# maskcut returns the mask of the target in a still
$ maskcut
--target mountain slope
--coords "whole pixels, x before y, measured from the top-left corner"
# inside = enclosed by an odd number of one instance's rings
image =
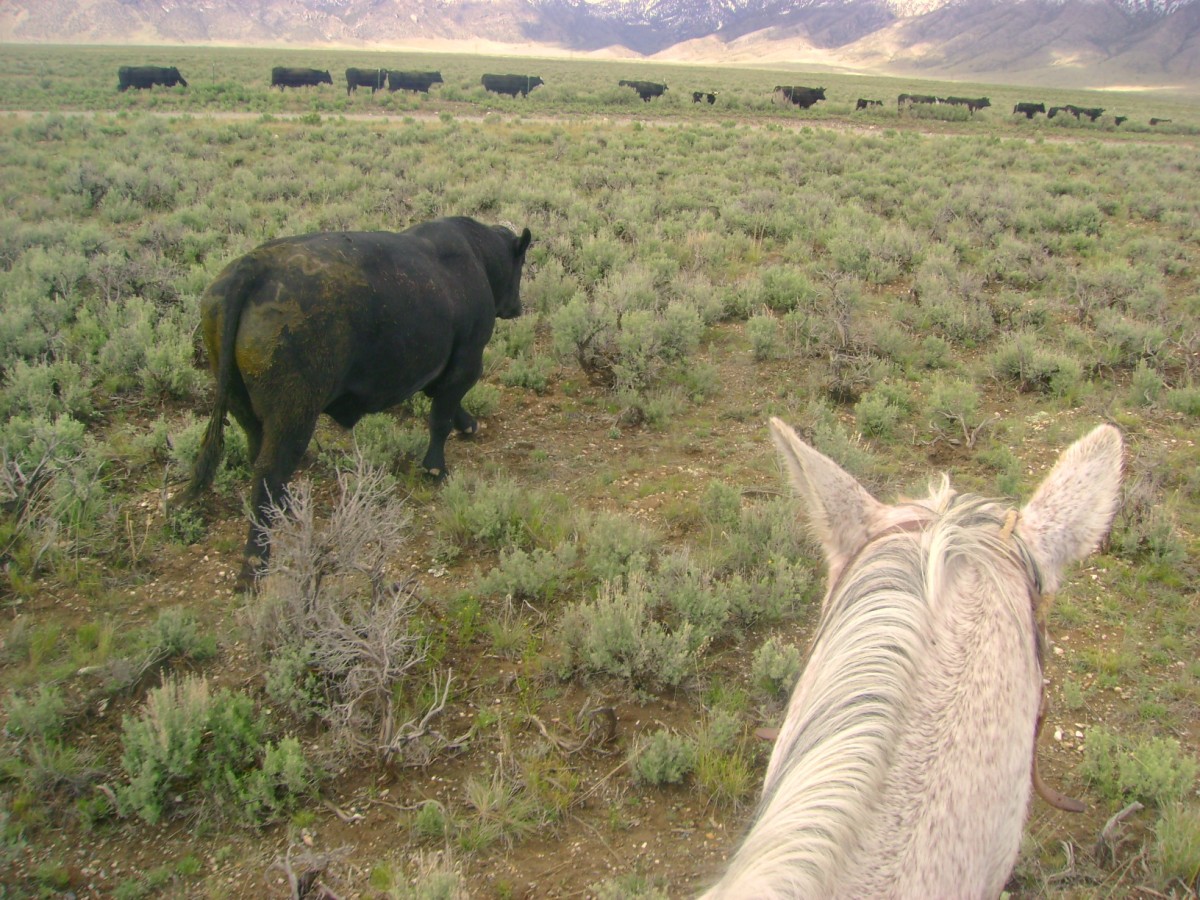
[[[421,47],[436,42],[452,46],[483,41],[488,48],[531,53],[602,51],[698,61],[753,62],[823,60],[833,65],[973,78],[1001,75],[1007,80],[1020,73],[1105,73],[1111,79],[1189,82],[1200,76],[1200,0],[189,0],[0,0],[0,42],[191,43]]]

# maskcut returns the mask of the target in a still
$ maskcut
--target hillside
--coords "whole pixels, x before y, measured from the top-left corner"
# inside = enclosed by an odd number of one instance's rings
[[[786,0],[661,0],[636,2],[605,0],[212,0],[201,5],[125,0],[0,0],[0,41],[31,43],[280,45],[397,48],[538,56],[587,55],[746,65],[766,63],[1013,83],[1044,83],[1075,87],[1124,86],[1189,89],[1200,75],[1200,3],[1129,0],[1026,0],[1016,3],[993,0]]]

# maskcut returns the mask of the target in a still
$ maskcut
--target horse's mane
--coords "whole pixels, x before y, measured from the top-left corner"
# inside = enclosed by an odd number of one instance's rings
[[[863,549],[837,575],[825,601],[810,657],[790,705],[767,773],[762,798],[751,830],[714,894],[730,887],[729,896],[814,897],[831,894],[847,860],[852,857],[892,764],[893,752],[905,728],[919,669],[930,652],[954,652],[937,632],[937,614],[953,600],[956,579],[966,563],[988,589],[980,592],[986,601],[1011,603],[1011,614],[1034,620],[1029,591],[1036,591],[1037,568],[1005,519],[1005,508],[983,497],[955,494],[944,477],[926,499],[889,507]],[[1013,592],[1013,564],[1027,578],[1028,590]]]

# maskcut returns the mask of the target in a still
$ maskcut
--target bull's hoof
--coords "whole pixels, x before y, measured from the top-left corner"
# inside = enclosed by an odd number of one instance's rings
[[[425,475],[431,480],[439,483],[445,480],[448,474],[446,470],[438,468],[425,468]]]
[[[253,559],[245,559],[235,583],[235,589],[241,593],[257,593],[260,577],[265,570],[265,565],[261,560]]]

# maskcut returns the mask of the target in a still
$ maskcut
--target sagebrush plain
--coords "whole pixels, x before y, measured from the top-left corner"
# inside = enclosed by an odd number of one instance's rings
[[[1130,446],[1123,503],[1107,545],[1070,574],[1049,615],[1051,712],[1040,742],[1042,773],[1089,808],[1074,818],[1035,801],[1010,894],[1021,897],[1189,897],[1200,870],[1200,580],[1196,569],[1200,454],[1200,105],[1187,96],[946,84],[750,69],[334,51],[6,47],[0,58],[0,615],[3,743],[0,747],[0,879],[12,896],[286,896],[317,879],[340,897],[687,897],[711,881],[744,829],[770,748],[752,733],[777,722],[814,625],[824,578],[767,440],[766,418],[777,414],[888,500],[947,470],[961,489],[1022,500],[1060,448],[1101,420],[1117,423]],[[415,469],[425,441],[421,398],[345,432],[324,421],[296,479],[293,515],[278,525],[271,573],[257,597],[236,593],[249,465],[235,425],[216,488],[196,509],[176,505],[213,397],[197,333],[199,296],[226,263],[268,239],[319,230],[398,230],[433,216],[460,214],[532,230],[522,317],[499,325],[469,404],[486,428],[446,447],[452,477],[436,486]],[[348,65],[442,70],[430,95],[344,90]],[[190,87],[117,93],[117,65],[178,64]],[[268,85],[272,64],[329,67],[334,85],[282,92]],[[525,72],[547,81],[526,99],[490,96],[478,84],[482,72]],[[896,108],[902,92],[991,97],[991,108]],[[1009,115],[1017,101],[1105,108],[1098,121]],[[825,85],[828,100],[802,112],[772,96],[775,84]],[[644,104],[619,78],[665,80],[666,96]],[[715,104],[692,104],[691,91],[718,91]],[[857,97],[885,102],[856,113]]]

